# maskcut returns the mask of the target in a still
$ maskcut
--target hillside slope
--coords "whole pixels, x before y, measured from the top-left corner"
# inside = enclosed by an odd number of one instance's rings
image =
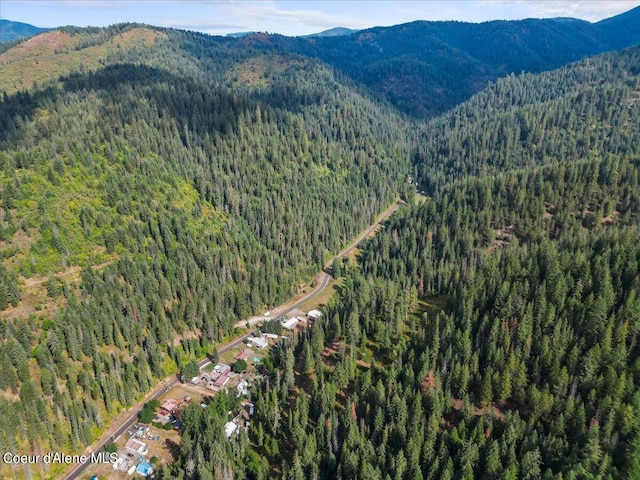
[[[378,27],[360,31],[348,36],[338,37],[285,40],[274,38],[273,42],[315,57],[335,66],[348,76],[365,85],[409,115],[419,118],[430,118],[448,110],[486,87],[488,83],[511,73],[540,72],[553,69],[588,56],[611,50],[618,50],[640,43],[640,32],[637,19],[640,11],[640,7],[595,24],[573,19],[530,19],[518,21],[496,21],[480,23],[419,21],[390,27]]]
[[[0,428],[0,449],[8,451],[50,449],[79,452],[111,416],[147,390],[155,379],[180,370],[189,358],[200,357],[231,332],[234,323],[291,295],[335,252],[407,188],[408,154],[405,123],[387,108],[373,103],[319,62],[291,55],[260,54],[255,62],[270,66],[255,86],[249,80],[252,51],[224,67],[233,69],[238,88],[223,87],[206,73],[213,63],[168,48],[161,32],[148,41],[153,30],[134,26],[109,31],[58,33],[76,46],[47,53],[48,62],[35,62],[29,67],[35,75],[51,76],[26,91],[3,96],[0,106],[0,179],[3,215],[0,224],[0,272],[1,346],[0,412],[8,419]],[[75,52],[95,52],[82,60],[96,67],[60,77],[49,70],[49,60],[64,69]],[[18,47],[5,53],[17,64],[24,65],[35,51],[24,54]],[[146,53],[147,64],[117,62]]]
[[[471,176],[496,174],[516,168],[524,168],[551,163],[568,163],[609,154],[619,154],[638,151],[639,134],[637,126],[640,92],[638,77],[640,70],[640,47],[634,47],[619,53],[610,53],[587,59],[557,70],[537,75],[527,74],[500,79],[493,85],[450,112],[428,123],[418,143],[418,152],[414,159],[415,174],[420,187],[431,194],[440,186]]]
[[[587,156],[565,160],[564,142],[543,141],[555,163],[506,164],[497,169],[479,169],[474,176],[442,185],[431,198],[405,208],[363,247],[358,265],[342,263],[343,292],[311,327],[274,352],[268,361],[270,377],[256,397],[250,433],[260,460],[229,455],[225,463],[217,456],[208,457],[197,472],[233,470],[254,478],[274,472],[283,478],[524,479],[639,478],[640,424],[640,247],[636,237],[640,224],[640,158],[637,139],[618,144],[625,137],[637,138],[640,128],[637,88],[638,49],[603,55],[562,70],[520,79],[520,89],[509,90],[515,97],[490,111],[476,98],[460,107],[457,118],[482,119],[489,125],[499,124],[506,112],[540,101],[548,103],[547,115],[568,120],[548,133],[559,138],[570,136],[576,144],[592,146]],[[503,140],[515,135],[519,143],[505,152],[535,158],[540,145],[536,135],[521,136],[518,124],[505,123],[501,131],[471,130],[466,148],[479,156],[504,151]],[[206,415],[194,413],[185,427],[192,441],[173,468],[162,471],[162,479],[180,479],[192,451],[219,451],[216,438],[197,434],[206,428]],[[549,97],[567,88],[592,98],[587,104],[571,99],[554,105]],[[626,135],[608,140],[609,127],[624,128]],[[447,128],[460,134],[467,126],[446,122]],[[432,132],[434,143],[446,142],[437,129]],[[588,115],[587,109],[605,109],[602,116]],[[609,104],[612,97],[625,107],[619,109]],[[567,86],[566,77],[581,79]]]

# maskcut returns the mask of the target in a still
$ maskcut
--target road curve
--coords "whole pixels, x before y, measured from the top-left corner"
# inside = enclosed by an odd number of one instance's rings
[[[405,203],[401,201],[397,202],[380,214],[374,223],[369,227],[355,240],[324,265],[320,282],[316,288],[279,313],[283,315],[295,309],[305,302],[319,295],[328,285],[330,278],[328,272],[336,259],[344,257],[355,248],[366,238],[387,218]],[[139,411],[137,408],[122,424],[111,437],[101,440],[91,452],[97,453],[103,451],[105,445],[114,441],[137,421]],[[166,378],[157,385],[145,402],[160,398],[166,391],[180,382],[176,376]],[[253,333],[250,329],[248,332],[219,348],[218,353],[224,353],[242,344]],[[65,480],[76,480],[90,463],[76,465],[66,476]],[[208,357],[199,362],[200,369],[211,363]]]
[[[352,242],[324,265],[319,285],[314,290],[297,301],[285,310],[278,313],[283,314],[288,313],[307,301],[319,295],[327,286],[331,277],[329,272],[335,260],[343,257],[347,255],[354,249],[364,240],[372,234],[378,226],[406,202],[398,200],[395,204],[388,208],[381,214],[377,217],[376,221],[365,230],[357,239]]]

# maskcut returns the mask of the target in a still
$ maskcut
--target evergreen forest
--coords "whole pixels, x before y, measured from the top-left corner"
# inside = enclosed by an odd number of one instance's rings
[[[618,54],[608,54],[547,74],[506,79],[444,117],[425,128],[415,168],[442,180],[429,198],[420,197],[391,220],[363,249],[357,262],[338,262],[333,274],[344,278],[343,291],[325,308],[325,315],[275,350],[263,370],[268,379],[256,396],[256,417],[248,436],[230,445],[204,412],[188,424],[178,463],[161,473],[161,478],[226,478],[347,479],[634,479],[640,477],[640,291],[638,231],[640,209],[638,131],[638,48]],[[466,138],[469,151],[458,153],[470,165],[466,171],[455,171],[431,152],[430,137],[446,130],[439,146],[459,145],[454,139]],[[549,122],[549,152],[540,156],[535,131],[526,137],[518,134],[527,114],[544,108]],[[600,94],[589,93],[589,82],[580,82],[581,90],[563,88],[567,75],[579,77],[589,69]],[[579,95],[600,99],[617,98],[586,111]],[[516,139],[486,133],[497,124]],[[569,155],[566,149],[572,143],[586,149]],[[567,120],[554,125],[552,118]]]
[[[292,298],[344,246],[398,200],[405,204],[354,256],[336,261],[331,269],[340,289],[324,308],[322,317],[283,340],[261,364],[262,383],[251,390],[256,412],[249,431],[229,440],[224,434],[226,413],[239,407],[235,394],[217,394],[206,408],[190,404],[181,415],[182,437],[173,463],[156,472],[159,479],[524,479],[639,479],[640,473],[640,48],[633,29],[617,36],[640,12],[636,10],[594,25],[577,21],[488,22],[477,28],[451,22],[421,22],[333,37],[295,38],[264,34],[227,38],[133,24],[83,29],[69,26],[0,47],[0,451],[42,453],[50,451],[81,452],[94,441],[116,415],[137,403],[164,377],[194,371],[198,361],[238,333],[235,324]],[[0,475],[53,478],[61,472],[2,465]],[[508,48],[524,30],[538,36],[516,52]],[[581,47],[551,58],[549,52],[584,37]],[[426,45],[441,45],[431,64],[419,56]],[[472,40],[494,37],[493,56]]]

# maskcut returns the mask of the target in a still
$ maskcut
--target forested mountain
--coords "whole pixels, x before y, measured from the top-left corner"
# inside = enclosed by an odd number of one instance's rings
[[[342,27],[336,27],[313,34],[308,35],[304,35],[301,37],[332,37],[350,35],[358,32],[358,30]]]
[[[621,145],[608,139],[613,124],[637,136],[640,120],[638,72],[628,68],[637,63],[638,48],[593,58],[557,73],[527,77],[514,97],[543,100],[562,89],[568,73],[580,78],[586,65],[593,72],[602,100],[615,98],[617,102],[593,106],[604,109],[602,116],[587,115],[581,102],[548,103],[550,116],[579,119],[555,127],[558,138],[571,136],[576,144],[594,144],[584,156],[565,160],[561,141],[553,162],[535,162],[538,142],[533,134],[506,148],[501,143],[513,128],[486,140],[482,129],[471,130],[469,141],[483,159],[503,150],[507,158],[526,155],[527,163],[508,162],[501,170],[478,169],[461,180],[440,186],[430,199],[409,206],[366,245],[357,264],[338,263],[333,274],[345,277],[343,293],[328,306],[323,317],[276,350],[264,366],[268,379],[256,397],[256,416],[249,435],[260,457],[241,439],[233,447],[213,434],[206,413],[194,413],[185,426],[186,445],[174,467],[161,472],[161,478],[180,478],[189,459],[197,460],[190,474],[199,480],[231,472],[239,478],[398,479],[640,479],[640,247],[636,239],[640,221],[640,154],[637,140]],[[508,107],[485,110],[474,98],[460,109],[491,122],[499,121]],[[440,136],[440,124],[435,123],[431,135]]]
[[[495,21],[480,23],[419,21],[390,27],[378,27],[357,31],[335,29],[304,37],[288,37],[263,33],[243,34],[237,38],[211,37],[200,34],[164,31],[173,41],[166,44],[167,48],[190,44],[191,49],[196,48],[198,58],[216,56],[215,70],[218,75],[230,65],[218,61],[223,57],[236,59],[252,52],[296,53],[316,58],[330,65],[392,104],[402,112],[419,119],[428,119],[445,112],[487,87],[488,83],[513,73],[530,72],[535,73],[553,69],[588,56],[611,50],[620,50],[640,43],[640,6],[620,15],[595,23],[568,18]],[[126,38],[108,41],[122,46],[122,51],[112,53],[122,54],[129,51]],[[106,28],[97,37],[105,41]]]
[[[255,398],[257,416],[247,437],[229,442],[222,432],[219,413],[228,411],[234,400],[221,394],[208,409],[188,408],[183,417],[184,433],[177,462],[158,474],[163,478],[521,478],[638,478],[640,441],[639,251],[638,246],[640,115],[640,47],[587,59],[548,73],[500,77],[511,72],[548,70],[592,53],[633,44],[635,11],[598,24],[563,19],[489,23],[420,22],[337,37],[293,38],[263,34],[230,39],[126,23],[103,29],[67,27],[20,42],[0,55],[0,411],[0,451],[81,451],[115,413],[134,403],[159,378],[178,371],[229,335],[235,322],[292,295],[327,259],[399,196],[411,201],[410,174],[429,196],[388,224],[363,250],[359,264],[337,263],[333,275],[344,276],[343,291],[311,329],[293,337],[264,362],[267,381]],[[430,117],[459,105],[429,123],[405,117]],[[631,26],[613,41],[616,29]]]
[[[0,42],[7,42],[17,40],[35,35],[46,31],[50,29],[36,27],[26,23],[10,21],[5,19],[0,19]]]
[[[640,6],[630,11],[595,24],[573,19],[530,19],[518,21],[496,21],[480,23],[419,21],[390,27],[379,27],[363,30],[348,36],[291,40],[286,43],[288,48],[313,56],[335,66],[355,80],[367,86],[407,114],[419,118],[429,118],[448,110],[486,87],[488,83],[511,73],[540,72],[553,69],[590,55],[640,44]]]
[[[606,54],[539,75],[525,74],[505,77],[446,114],[430,121],[421,134],[416,155],[413,160],[416,180],[427,193],[432,194],[438,187],[471,175],[493,175],[513,168],[524,168],[556,162],[568,163],[609,154],[621,155],[638,149],[640,133],[635,122],[638,112],[640,60],[640,48],[634,47],[621,54],[613,53]]]
[[[214,58],[229,55],[214,42],[197,45],[187,33],[182,40],[192,52],[170,50],[164,36],[135,25],[106,30],[53,32],[61,42],[73,40],[71,48],[61,43],[40,59],[50,65],[84,51],[83,62],[98,67],[41,81],[27,92],[5,94],[0,105],[0,183],[2,190],[0,309],[1,416],[0,449],[6,451],[81,450],[110,415],[131,403],[157,379],[180,369],[185,359],[198,357],[231,332],[233,323],[292,295],[336,251],[406,190],[409,155],[405,122],[388,108],[374,103],[317,61],[293,55],[244,52],[230,66],[237,77],[235,88],[223,87],[211,73]],[[252,82],[251,59],[267,68],[258,83]],[[126,60],[145,55],[147,65]],[[170,32],[174,41],[182,33]]]

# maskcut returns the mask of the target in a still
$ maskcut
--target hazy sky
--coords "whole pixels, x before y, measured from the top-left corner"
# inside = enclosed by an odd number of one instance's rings
[[[64,25],[89,26],[104,26],[121,22],[134,22],[199,31],[216,35],[244,31],[264,31],[289,35],[298,35],[314,33],[338,26],[358,29],[376,26],[388,26],[415,20],[454,20],[480,22],[489,20],[555,17],[575,17],[593,22],[616,15],[640,5],[640,0],[461,0],[360,1],[212,0],[0,0],[0,18],[28,23],[41,27],[54,27]]]

